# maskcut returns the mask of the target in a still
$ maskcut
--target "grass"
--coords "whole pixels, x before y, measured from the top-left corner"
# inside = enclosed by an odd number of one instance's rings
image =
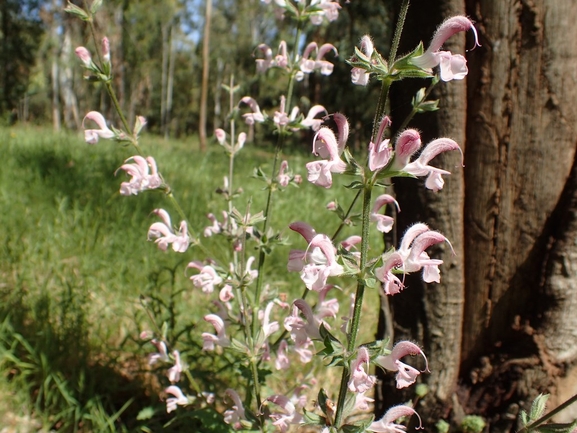
[[[0,148],[3,158],[0,174],[0,298],[0,390],[17,395],[11,407],[0,407],[0,419],[9,414],[25,419],[32,414],[43,428],[65,431],[119,431],[134,429],[144,424],[135,421],[138,411],[149,406],[157,413],[165,409],[154,392],[158,389],[142,370],[145,358],[151,347],[142,348],[138,338],[140,331],[152,328],[139,299],[146,299],[156,320],[167,323],[173,338],[187,339],[190,359],[197,358],[195,374],[210,387],[219,385],[209,373],[215,360],[199,350],[199,333],[193,326],[206,314],[209,301],[195,290],[184,274],[184,267],[191,260],[205,259],[196,250],[182,255],[164,253],[145,240],[148,227],[155,219],[149,215],[154,208],[165,207],[176,222],[177,216],[162,193],[152,192],[133,197],[122,197],[117,193],[124,174],[113,175],[132,150],[106,141],[88,147],[77,133],[56,134],[45,128],[0,128]],[[220,186],[228,164],[219,145],[212,144],[206,153],[199,152],[196,140],[168,141],[145,136],[141,144],[148,154],[154,155],[164,176],[170,183],[194,230],[198,233],[209,223],[205,216],[209,212],[219,214],[224,205],[222,197],[214,191]],[[336,197],[334,190],[326,191],[306,183],[299,188],[290,188],[276,195],[271,226],[280,229],[283,235],[301,248],[304,241],[285,228],[289,222],[302,219],[312,224],[319,232],[332,233],[338,224],[336,217],[324,210],[325,204]],[[264,185],[251,177],[254,166],[262,166],[266,174],[270,169],[272,154],[265,149],[248,146],[237,157],[237,185],[242,184],[244,191],[236,206],[243,213],[249,200],[252,214],[264,208]],[[265,269],[279,291],[299,296],[303,288],[297,274],[286,273],[286,253],[274,251]],[[302,175],[309,156],[297,152],[288,157],[291,168]],[[210,243],[215,259],[224,259],[223,248],[216,242]],[[370,340],[375,330],[373,326],[364,328],[362,339]],[[376,305],[378,294],[370,292],[367,304]],[[28,401],[27,410],[22,410],[23,401]]]

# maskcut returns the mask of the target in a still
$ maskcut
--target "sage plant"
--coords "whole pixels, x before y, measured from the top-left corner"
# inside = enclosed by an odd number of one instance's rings
[[[192,232],[188,220],[154,158],[142,153],[138,138],[147,121],[139,116],[132,128],[121,111],[111,84],[110,47],[107,38],[102,39],[95,61],[85,46],[75,50],[90,79],[103,82],[123,124],[118,128],[110,126],[99,112],[89,112],[84,119],[86,143],[95,144],[102,138],[131,145],[136,152],[118,165],[128,178],[120,184],[120,195],[135,195],[155,190],[163,192],[180,215],[176,226],[166,209],[155,209],[147,236],[160,250],[189,255],[194,249],[196,256],[185,266],[191,287],[206,297],[207,312],[198,328],[198,340],[205,352],[234,355],[249,373],[244,385],[215,396],[199,387],[186,360],[162,332],[144,331],[140,337],[156,348],[148,363],[166,365],[166,411],[177,415],[186,408],[213,407],[222,412],[222,418],[232,429],[248,431],[295,431],[303,424],[322,432],[385,432],[404,431],[398,419],[419,414],[408,405],[392,407],[376,422],[371,414],[371,392],[377,382],[372,370],[377,367],[394,374],[398,389],[411,386],[428,367],[424,351],[414,342],[400,341],[393,345],[387,339],[359,345],[358,337],[365,290],[383,290],[387,296],[402,295],[405,274],[420,272],[425,282],[440,282],[442,259],[431,258],[426,250],[433,245],[450,241],[442,234],[420,222],[408,229],[397,247],[390,245],[383,254],[370,255],[369,243],[372,231],[383,233],[391,231],[395,220],[382,212],[389,206],[399,207],[391,188],[395,177],[425,177],[424,187],[439,192],[449,171],[435,167],[432,161],[441,152],[462,150],[451,138],[440,138],[423,145],[419,131],[405,128],[411,118],[400,122],[399,135],[391,137],[392,120],[384,110],[391,83],[416,77],[431,79],[431,88],[420,90],[414,98],[412,115],[437,109],[437,101],[426,100],[432,86],[464,77],[468,71],[464,56],[440,50],[446,39],[460,31],[476,31],[467,17],[451,17],[440,26],[427,50],[421,43],[409,54],[398,57],[396,52],[409,3],[405,0],[389,58],[385,59],[373,45],[370,36],[364,36],[350,59],[352,84],[366,85],[372,80],[382,81],[382,92],[375,113],[372,137],[364,152],[355,155],[348,147],[349,124],[345,113],[330,113],[321,105],[313,105],[304,110],[294,104],[295,89],[307,74],[319,74],[329,81],[339,48],[334,44],[303,40],[303,29],[307,26],[335,22],[343,5],[327,0],[263,0],[279,17],[294,23],[294,41],[281,41],[272,48],[265,40],[255,48],[255,73],[265,74],[273,68],[288,76],[288,86],[278,97],[278,106],[272,114],[261,109],[256,98],[246,95],[236,100],[236,85],[231,77],[228,131],[217,129],[214,136],[229,158],[229,169],[218,189],[225,202],[220,214],[207,214],[208,223],[202,234]],[[302,183],[301,171],[309,182],[326,190],[336,188],[336,176],[347,176],[347,187],[357,194],[345,209],[333,200],[324,211],[336,213],[341,222],[331,234],[326,227],[313,227],[305,221],[286,221],[287,227],[302,237],[298,245],[286,252],[287,269],[300,275],[302,295],[292,300],[278,294],[264,265],[271,250],[285,247],[282,231],[271,227],[275,192]],[[236,122],[242,119],[251,129],[257,126],[277,135],[271,172],[256,167],[254,176],[265,184],[266,206],[261,212],[241,203],[242,193],[234,173],[234,158],[246,147],[247,135]],[[314,158],[303,167],[290,167],[282,155],[286,141],[299,139],[307,128],[315,133],[311,145]],[[308,374],[293,381],[282,373],[296,366],[320,365],[322,369],[339,369],[341,380],[334,390],[320,383],[313,367],[305,367]],[[222,236],[228,244],[227,260],[216,260],[205,245],[214,236]],[[92,17],[102,1],[95,0],[88,11],[71,4],[66,9],[87,22],[94,36]],[[358,233],[343,239],[339,236],[344,225],[350,225],[354,213],[359,215]],[[423,357],[423,371],[404,361],[409,354]],[[346,306],[338,304],[337,287],[346,292]],[[334,122],[335,131],[324,123],[329,117]],[[348,281],[356,281],[356,288],[351,288]],[[98,125],[91,130],[88,122]]]

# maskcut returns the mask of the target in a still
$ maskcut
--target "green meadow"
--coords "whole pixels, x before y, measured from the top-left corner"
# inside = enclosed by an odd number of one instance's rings
[[[169,341],[182,342],[188,349],[187,358],[196,381],[216,392],[232,380],[227,368],[235,361],[201,352],[202,340],[196,326],[209,311],[211,299],[190,283],[184,269],[189,261],[206,259],[198,249],[190,249],[184,254],[160,251],[153,242],[147,242],[147,229],[156,219],[151,210],[164,207],[178,224],[178,215],[162,192],[152,191],[125,198],[118,193],[125,172],[115,173],[124,160],[133,154],[132,149],[105,140],[90,147],[79,133],[55,133],[43,127],[0,128],[0,148],[3,156],[0,172],[0,373],[0,418],[16,426],[17,431],[154,431],[171,425],[159,394],[162,389],[145,360],[153,348],[138,341],[142,330],[164,331]],[[208,211],[220,216],[225,201],[216,191],[228,170],[228,157],[214,141],[206,152],[199,152],[197,139],[167,140],[144,135],[141,144],[146,155],[153,155],[197,234],[208,224]],[[288,223],[301,219],[310,223],[320,232],[333,233],[339,222],[336,216],[325,210],[325,204],[336,198],[337,191],[314,187],[305,181],[299,188],[291,187],[274,194],[272,226],[280,231],[285,241],[303,249],[303,239],[287,230]],[[242,186],[243,192],[234,205],[242,212],[256,213],[265,207],[264,183],[252,177],[254,167],[261,166],[266,174],[272,163],[272,149],[248,144],[235,160],[235,187]],[[289,246],[274,250],[264,266],[268,281],[277,292],[299,297],[303,287],[297,275],[285,272]],[[306,179],[305,163],[310,159],[309,153],[288,150],[289,166]],[[203,240],[213,258],[226,264],[226,245],[217,238]],[[223,377],[213,378],[208,371],[215,365],[221,366]],[[365,338],[371,339],[374,327],[365,330]],[[338,189],[340,202],[347,203]]]

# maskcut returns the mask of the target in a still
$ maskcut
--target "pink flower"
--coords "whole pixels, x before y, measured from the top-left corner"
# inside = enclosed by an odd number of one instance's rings
[[[246,420],[245,410],[242,402],[237,392],[230,388],[225,391],[228,396],[233,400],[234,404],[231,409],[226,410],[224,413],[224,420],[226,424],[232,425],[234,429],[238,430],[243,428],[241,420]]]
[[[323,122],[323,119],[317,119],[315,118],[318,114],[323,113],[327,113],[326,108],[320,105],[316,105],[311,107],[305,119],[300,124],[311,129],[314,131],[319,131],[320,127]]]
[[[338,56],[338,50],[331,44],[324,44],[319,48],[316,42],[310,42],[304,50],[300,63],[300,70],[305,73],[309,74],[316,70],[320,71],[322,75],[330,75],[333,71],[334,67],[332,63],[324,60],[324,56],[330,51],[334,52],[335,56]],[[314,60],[310,56],[316,51],[316,56]]]
[[[413,129],[409,129],[403,131],[396,140],[395,151],[394,168],[401,171],[409,162],[411,157],[421,146],[421,140],[419,132]]]
[[[197,261],[192,261],[187,265],[187,269],[190,268],[194,268],[200,271],[200,273],[192,276],[190,278],[196,288],[201,288],[204,293],[211,293],[214,291],[214,287],[221,284],[223,282],[222,278],[218,275],[216,271],[213,267],[209,265],[205,265],[201,262]]]
[[[107,37],[103,37],[102,42],[102,57],[104,62],[109,63],[110,63],[110,45],[109,40]]]
[[[288,64],[287,47],[286,43],[284,40],[280,42],[278,51],[276,56],[273,59],[272,51],[270,47],[264,43],[257,46],[257,49],[263,52],[264,58],[257,59],[255,60],[258,73],[263,73],[272,67],[287,68]]]
[[[293,311],[291,315],[286,317],[284,321],[284,327],[291,334],[291,338],[297,347],[301,347],[307,345],[310,339],[320,339],[319,329],[321,322],[314,314],[310,306],[303,299],[296,299],[293,304]],[[303,320],[299,315],[299,311],[303,314],[306,320]]]
[[[395,295],[404,289],[404,283],[391,271],[395,268],[404,266],[404,261],[402,256],[398,252],[394,252],[386,257],[383,266],[375,269],[375,275],[380,282],[381,280],[384,291],[388,295]]]
[[[274,113],[273,122],[278,126],[286,126],[289,122],[294,122],[299,112],[299,108],[295,106],[291,112],[290,117],[286,112],[286,98],[283,94],[280,98],[279,110]]]
[[[339,10],[341,7],[338,2],[334,2],[329,0],[311,0],[311,6],[315,6],[321,10],[310,15],[310,20],[313,25],[319,25],[322,23],[323,17],[327,19],[330,23],[338,18]]]
[[[368,83],[370,77],[370,73],[363,69],[357,67],[353,67],[351,71],[351,80],[353,84],[361,85],[366,86]],[[374,46],[370,36],[366,35],[361,38],[360,48],[363,53],[370,60],[374,51]]]
[[[389,139],[383,139],[384,133],[387,127],[391,126],[391,122],[388,116],[384,116],[381,121],[376,139],[376,143],[370,142],[369,147],[369,159],[368,166],[371,171],[376,171],[381,169],[387,165],[391,158],[393,151]]]
[[[243,132],[239,133],[236,144],[229,144],[226,140],[226,132],[219,128],[215,130],[215,136],[220,145],[224,147],[229,154],[233,154],[237,153],[241,149],[242,149],[246,141],[247,135]]]
[[[77,57],[81,60],[86,68],[88,68],[92,66],[92,61],[90,53],[85,47],[81,46],[75,49],[75,53]]]
[[[354,410],[364,411],[368,411],[370,408],[370,404],[375,401],[373,400],[375,399],[365,396],[365,393],[357,393],[355,397],[355,403]]]
[[[428,49],[421,55],[411,60],[413,64],[424,69],[430,69],[440,64],[440,76],[443,81],[450,81],[454,79],[461,80],[467,75],[468,71],[465,58],[459,54],[455,55],[448,51],[440,51],[441,47],[445,41],[455,34],[462,31],[473,30],[475,38],[475,46],[479,46],[477,34],[476,30],[471,21],[467,18],[463,16],[455,16],[444,21],[437,30]]]
[[[286,173],[288,169],[288,162],[285,160],[283,160],[280,167],[278,177],[277,175],[277,180],[280,186],[284,187],[288,186],[288,185],[290,181],[290,176]]]
[[[119,169],[124,171],[131,176],[130,182],[121,182],[120,194],[125,196],[132,195],[137,195],[138,193],[146,190],[158,188],[163,183],[158,173],[156,163],[153,157],[149,156],[146,159],[136,154],[135,156],[128,158],[125,162]],[[132,160],[135,163],[127,163]]]
[[[300,272],[306,263],[310,254],[315,251],[314,248],[312,252],[301,250],[291,250],[289,253],[289,260],[287,266],[288,271],[293,272]],[[307,223],[298,221],[290,224],[289,228],[294,231],[302,235],[307,242],[310,243],[316,234],[316,231]]]
[[[168,378],[171,383],[175,383],[179,381],[180,379],[180,375],[182,371],[182,366],[179,352],[176,350],[174,351],[173,352],[173,356],[175,360],[175,364],[168,371]]]
[[[148,361],[149,365],[152,365],[159,361],[165,362],[169,362],[169,358],[167,352],[167,348],[165,342],[153,339],[149,342],[156,347],[158,352],[148,355]]]
[[[272,311],[273,305],[274,307],[274,302],[269,302],[263,314],[262,319],[262,329],[265,339],[266,339],[271,335],[281,329],[277,321],[271,322],[270,319],[270,315]]]
[[[258,104],[253,98],[246,96],[241,99],[239,103],[243,103],[248,105],[252,111],[251,113],[243,114],[243,119],[244,117],[246,123],[250,125],[254,124],[256,122],[260,123],[264,122],[265,118],[260,109]]]
[[[403,269],[405,273],[415,272],[423,269],[423,280],[428,283],[435,282],[440,282],[440,273],[438,267],[444,261],[436,259],[431,259],[425,251],[429,247],[435,244],[443,242],[447,242],[452,250],[452,247],[448,239],[438,232],[430,230],[425,224],[419,223],[409,228],[403,237],[398,253],[402,256],[404,267]]]
[[[308,171],[308,180],[312,183],[327,188],[332,187],[332,173],[342,173],[347,169],[347,164],[339,158],[344,149],[348,135],[348,123],[345,117],[338,113],[333,116],[339,130],[339,139],[338,141],[331,129],[324,127],[319,129],[313,140],[313,153],[327,159],[327,160],[316,161],[307,163],[306,167]]]
[[[184,253],[189,246],[190,240],[188,233],[186,221],[181,222],[178,234],[174,233],[171,227],[171,222],[169,214],[164,209],[156,209],[152,212],[159,216],[163,221],[163,223],[157,222],[151,225],[148,232],[148,241],[152,238],[156,238],[155,242],[161,250],[165,251],[170,243],[174,251]]]
[[[227,284],[225,284],[219,293],[219,300],[222,302],[228,302],[234,298],[233,289],[231,285]]]
[[[283,395],[274,395],[265,399],[265,403],[269,402],[273,403],[280,409],[276,411],[271,411],[270,415],[269,415],[273,425],[281,432],[286,432],[291,425],[300,423],[302,419],[302,415],[296,411],[296,408],[289,398]]]
[[[422,355],[425,361],[426,366],[424,371],[428,371],[428,364],[426,356],[420,348],[415,344],[408,341],[399,341],[393,348],[390,354],[385,356],[378,356],[375,363],[384,369],[397,372],[396,379],[398,389],[407,387],[414,383],[420,372],[420,371],[400,361],[401,358],[408,355]]]
[[[257,73],[262,73],[266,72],[269,68],[273,66],[273,60],[272,51],[270,47],[263,43],[258,45],[256,49],[260,50],[263,54],[265,58],[260,58],[255,60]]]
[[[447,138],[439,138],[429,143],[416,160],[406,165],[402,170],[415,176],[427,176],[427,179],[425,183],[426,188],[436,191],[441,190],[445,182],[441,176],[443,174],[448,175],[451,172],[428,165],[431,160],[439,154],[446,151],[458,150],[462,153],[461,149],[457,143],[451,139]]]
[[[218,345],[222,347],[226,347],[230,345],[230,341],[226,335],[224,322],[221,317],[215,314],[209,314],[204,317],[204,320],[208,322],[214,326],[216,334],[202,333],[203,342],[203,350],[210,351],[215,350],[215,345]]]
[[[309,244],[309,248],[318,248],[317,252],[321,254],[310,255],[311,262],[304,265],[301,271],[301,279],[309,290],[321,291],[326,285],[328,276],[336,276],[342,274],[344,271],[343,267],[336,262],[336,250],[329,237],[323,234],[319,234],[314,237]]]
[[[416,238],[412,245],[410,253],[405,261],[405,268],[406,272],[414,272],[423,269],[423,280],[428,283],[435,282],[440,283],[440,273],[438,266],[444,262],[438,259],[430,259],[428,255],[424,250],[428,247],[438,243],[447,242],[452,250],[452,247],[448,239],[441,234],[435,231],[427,231]]]
[[[100,129],[85,129],[85,141],[89,144],[96,144],[100,138],[104,138],[108,139],[113,138],[117,135],[107,127],[106,122],[102,114],[96,111],[91,111],[84,117],[82,124],[83,129],[84,127],[84,122],[88,119],[94,121],[98,125]]]
[[[275,366],[276,370],[284,370],[290,367],[290,361],[287,355],[288,345],[287,341],[283,339],[280,343],[277,352],[277,356],[275,362]]]
[[[212,223],[212,225],[210,226],[205,227],[204,232],[203,232],[205,237],[209,237],[215,234],[221,233],[222,229],[222,225],[216,218],[213,213],[209,213],[208,212],[207,217]],[[227,216],[224,217],[227,218]]]
[[[374,386],[376,380],[375,376],[372,376],[367,373],[370,365],[369,363],[370,359],[368,351],[365,347],[360,347],[357,357],[351,364],[351,376],[348,385],[349,390],[353,392],[361,393],[365,392]]]
[[[165,389],[166,393],[175,396],[167,398],[166,402],[167,406],[167,414],[177,409],[177,405],[185,406],[185,405],[189,404],[189,399],[185,396],[180,388],[174,385],[172,385]]]
[[[408,406],[402,405],[391,407],[385,414],[381,420],[373,422],[367,429],[367,431],[382,433],[405,433],[406,427],[402,425],[393,423],[399,418],[408,416],[418,415],[420,424],[419,428],[422,429],[420,417],[414,409]]]
[[[380,209],[387,204],[395,203],[398,211],[400,212],[399,206],[396,200],[391,196],[387,194],[384,194],[377,197],[376,199],[370,215],[370,220],[377,223],[377,228],[380,232],[387,233],[391,231],[394,221],[392,217],[378,213]]]
[[[281,68],[287,68],[288,64],[287,46],[286,41],[282,40],[279,44],[279,46],[277,54],[275,57],[274,62],[274,66]]]

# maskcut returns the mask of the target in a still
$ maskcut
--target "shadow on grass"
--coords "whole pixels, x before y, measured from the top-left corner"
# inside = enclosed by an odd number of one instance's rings
[[[0,370],[6,372],[8,380],[15,388],[26,392],[29,397],[32,415],[41,419],[47,429],[68,432],[132,432],[153,431],[176,432],[186,428],[201,432],[229,431],[220,414],[212,408],[180,411],[178,417],[167,414],[165,403],[158,398],[159,389],[158,378],[143,365],[141,354],[116,358],[95,352],[88,342],[88,324],[84,312],[88,305],[78,290],[69,287],[60,294],[44,293],[31,303],[24,288],[4,288],[0,294]],[[210,380],[207,376],[201,382]]]

